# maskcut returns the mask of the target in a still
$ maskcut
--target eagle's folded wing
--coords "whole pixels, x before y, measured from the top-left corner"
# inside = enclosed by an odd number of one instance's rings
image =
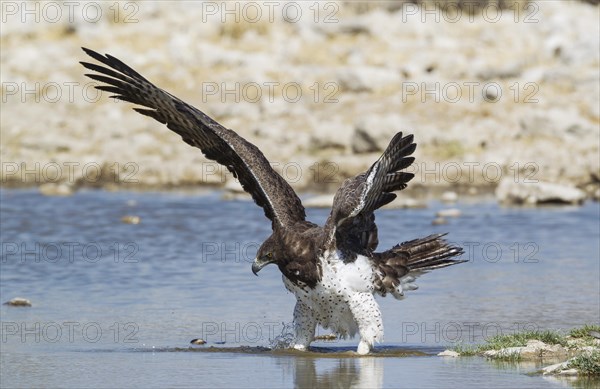
[[[298,196],[290,186],[272,167],[259,149],[233,131],[224,127],[199,110],[156,86],[118,59],[107,54],[104,56],[91,50],[82,48],[87,54],[108,67],[86,62],[80,62],[85,67],[100,74],[85,74],[89,77],[106,85],[95,86],[97,89],[113,93],[115,98],[140,105],[147,108],[134,108],[137,112],[149,116],[166,125],[171,130],[180,135],[185,142],[200,149],[206,157],[223,165],[238,178],[245,191],[249,193],[257,204],[263,208],[266,216],[272,221],[273,225],[288,226],[305,219],[305,210]]]
[[[335,195],[333,208],[325,226],[326,238],[324,244],[325,248],[335,248],[359,254],[367,254],[373,251],[377,245],[377,232],[373,212],[382,206],[387,204],[395,199],[396,195],[390,192],[404,189],[409,181],[415,176],[411,173],[400,172],[414,162],[414,158],[410,156],[416,148],[412,135],[403,137],[402,133],[398,133],[394,137],[380,158],[365,172],[345,181]]]

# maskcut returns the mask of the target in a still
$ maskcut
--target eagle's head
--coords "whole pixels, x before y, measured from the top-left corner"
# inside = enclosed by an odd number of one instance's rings
[[[277,247],[274,236],[272,235],[263,242],[258,251],[255,259],[252,265],[252,271],[256,276],[260,270],[267,265],[272,263],[276,263],[278,259],[277,251]]]

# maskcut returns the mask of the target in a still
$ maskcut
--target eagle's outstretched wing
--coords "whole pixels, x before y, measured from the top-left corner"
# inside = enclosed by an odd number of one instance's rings
[[[166,125],[171,130],[180,135],[185,142],[200,149],[206,157],[223,165],[238,178],[245,191],[249,193],[257,204],[263,208],[266,216],[272,221],[273,227],[279,225],[284,227],[305,220],[305,210],[298,196],[291,187],[272,167],[259,149],[233,131],[224,127],[199,110],[156,86],[118,59],[107,54],[104,56],[89,49],[82,48],[87,54],[108,67],[86,62],[79,62],[85,67],[100,74],[85,74],[89,77],[106,85],[95,86],[97,89],[113,93],[115,98],[143,106],[150,109],[134,108],[137,112],[149,116]]]
[[[414,163],[414,158],[410,156],[416,148],[412,135],[403,136],[401,132],[396,134],[382,155],[367,171],[345,181],[335,195],[333,208],[325,226],[326,239],[324,243],[325,248],[335,248],[340,250],[346,255],[350,255],[349,260],[353,260],[352,254],[371,254],[377,245],[377,231],[373,212],[382,206],[387,204],[395,199],[396,195],[390,192],[404,189],[409,181],[415,176],[411,173],[399,171]]]

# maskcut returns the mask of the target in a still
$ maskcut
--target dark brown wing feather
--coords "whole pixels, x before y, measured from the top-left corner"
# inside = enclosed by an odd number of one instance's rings
[[[100,74],[85,74],[89,77],[104,84],[95,88],[112,93],[116,98],[146,107],[133,109],[166,125],[169,129],[180,135],[185,142],[200,149],[206,157],[223,165],[238,178],[245,191],[249,193],[257,204],[263,208],[266,216],[276,225],[289,226],[305,219],[305,210],[298,196],[290,186],[278,173],[274,171],[266,158],[258,148],[231,130],[225,128],[204,113],[156,86],[118,59],[107,54],[104,56],[91,50],[82,48],[87,54],[107,67],[85,62],[80,63],[85,67]]]
[[[397,133],[392,140],[380,158],[365,172],[345,181],[335,195],[333,208],[325,226],[326,239],[324,243],[324,248],[336,248],[341,250],[347,260],[353,260],[356,254],[364,254],[369,255],[377,247],[377,230],[374,220],[373,212],[382,206],[387,204],[395,199],[396,195],[391,192],[405,188],[407,184],[415,175],[397,171],[407,167],[414,162],[414,158],[409,156],[417,149],[411,134],[403,137],[402,133]]]

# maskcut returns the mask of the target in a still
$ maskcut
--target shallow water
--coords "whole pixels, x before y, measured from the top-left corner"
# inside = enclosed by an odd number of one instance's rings
[[[380,299],[386,336],[375,357],[357,358],[351,351],[358,341],[316,342],[314,351],[307,354],[266,348],[287,329],[295,299],[284,288],[276,266],[265,267],[258,278],[251,275],[250,264],[258,245],[271,230],[259,207],[248,201],[221,201],[218,193],[156,193],[84,191],[69,197],[45,197],[32,190],[1,190],[0,195],[2,258],[0,277],[0,297],[3,302],[19,295],[33,301],[33,308],[1,307],[1,387],[190,387],[485,387],[594,386],[588,380],[568,381],[527,375],[541,364],[498,364],[478,357],[452,359],[433,356],[454,342],[480,341],[489,336],[525,329],[565,329],[600,320],[599,203],[588,203],[582,207],[504,208],[492,202],[460,202],[462,216],[443,226],[431,226],[435,211],[445,206],[433,202],[427,209],[379,211],[380,248],[431,233],[449,231],[448,239],[466,247],[468,263],[428,273],[418,280],[419,290],[407,293],[406,300]],[[327,210],[309,209],[309,219],[321,223],[326,219]],[[120,222],[123,215],[141,216],[139,226]],[[206,339],[205,346],[190,346],[193,337]]]

